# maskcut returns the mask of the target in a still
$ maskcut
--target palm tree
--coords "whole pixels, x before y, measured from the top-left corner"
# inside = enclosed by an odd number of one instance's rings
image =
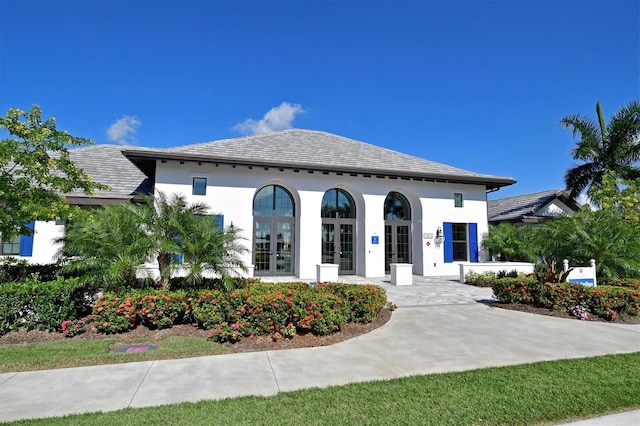
[[[65,236],[56,242],[62,244],[58,256],[65,260],[63,271],[75,274],[80,273],[89,279],[96,280],[104,286],[124,284],[130,287],[138,286],[138,276],[142,270],[141,266],[152,256],[152,240],[140,224],[137,217],[127,205],[122,205],[109,205],[87,213],[73,221],[68,223],[66,227]]]
[[[193,219],[197,216],[203,216],[208,214],[208,206],[203,203],[196,203],[188,204],[184,195],[180,194],[173,194],[169,196],[160,191],[154,196],[146,196],[143,204],[130,206],[139,219],[139,223],[143,224],[145,230],[153,241],[151,250],[155,253],[162,286],[166,291],[170,289],[170,279],[175,271],[181,267],[181,262],[176,260],[183,254],[186,238],[194,234],[193,228],[195,223]]]
[[[220,277],[227,290],[232,290],[231,277],[247,270],[240,256],[247,251],[246,247],[239,242],[239,229],[232,226],[225,229],[220,229],[217,221],[210,216],[196,217],[191,227],[191,234],[186,236],[182,241],[182,251],[187,282],[193,284],[200,283],[207,273]]]
[[[565,174],[565,184],[572,197],[578,196],[583,190],[587,189],[587,195],[591,196],[595,190],[601,187],[603,176],[609,172],[614,172],[616,176],[625,179],[635,179],[640,177],[640,169],[636,163],[640,158],[640,102],[632,101],[612,117],[608,125],[605,122],[600,103],[596,104],[597,121],[576,114],[564,117],[559,123],[565,128],[571,128],[575,137],[579,133],[580,138],[571,152],[574,159],[583,162],[569,168]]]
[[[489,228],[489,233],[483,236],[482,245],[484,249],[489,251],[493,255],[507,261],[518,261],[531,262],[536,260],[537,250],[531,241],[535,232],[530,225],[515,225],[505,222],[498,225],[491,225]]]

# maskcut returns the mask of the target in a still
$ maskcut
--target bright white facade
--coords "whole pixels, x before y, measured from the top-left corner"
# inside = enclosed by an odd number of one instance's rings
[[[488,231],[486,192],[515,182],[511,179],[469,172],[322,132],[292,130],[164,150],[137,148],[122,149],[122,154],[137,171],[142,171],[156,192],[184,194],[190,202],[203,202],[209,205],[211,214],[223,215],[224,227],[233,226],[242,230],[243,242],[248,249],[244,262],[249,265],[254,276],[294,276],[303,279],[316,279],[318,264],[337,263],[341,274],[379,277],[390,274],[391,263],[411,263],[414,274],[427,276],[458,275],[460,263],[489,260],[480,250],[482,235]],[[51,245],[52,239],[61,235],[61,226],[37,222],[33,254],[27,260],[36,263],[50,263],[56,250]],[[100,167],[110,167],[107,159]]]
[[[321,210],[323,197],[327,191],[337,188],[349,192],[355,203],[355,274],[370,277],[385,276],[385,231],[384,202],[389,193],[396,192],[405,196],[411,206],[411,251],[414,275],[458,275],[457,263],[444,261],[444,243],[437,245],[434,241],[438,227],[442,229],[444,222],[477,223],[478,238],[488,231],[485,187],[477,185],[445,184],[406,181],[398,179],[354,177],[302,172],[240,168],[227,165],[213,165],[169,161],[157,165],[155,190],[167,193],[181,193],[191,202],[204,202],[210,206],[212,214],[223,214],[225,226],[232,225],[241,228],[250,252],[244,260],[247,265],[255,264],[252,255],[254,221],[253,210],[254,198],[259,189],[272,185],[285,188],[294,200],[293,269],[289,274],[305,279],[313,279],[316,275],[316,265],[322,263],[322,223]],[[192,181],[194,177],[207,177],[206,195],[192,195]],[[461,193],[464,200],[463,208],[454,208],[454,193]]]

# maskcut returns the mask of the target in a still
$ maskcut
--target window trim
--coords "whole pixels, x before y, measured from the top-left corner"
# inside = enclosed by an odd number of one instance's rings
[[[206,196],[207,188],[207,177],[195,176],[192,179],[192,195],[197,196]],[[204,188],[203,193],[199,193],[199,191],[196,191],[197,186],[196,185],[196,181],[204,181]]]
[[[454,207],[459,208],[465,207],[464,206],[464,202],[463,193],[459,192],[454,192]]]
[[[21,249],[22,236],[18,236],[13,238],[8,241],[2,241],[0,245],[0,255],[15,256],[19,256]],[[6,252],[4,248],[7,243],[12,249]]]

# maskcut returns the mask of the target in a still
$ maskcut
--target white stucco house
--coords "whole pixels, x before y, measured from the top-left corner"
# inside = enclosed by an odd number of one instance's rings
[[[315,279],[317,264],[337,264],[339,274],[379,277],[388,274],[392,263],[412,264],[413,274],[426,276],[457,275],[459,263],[488,260],[480,250],[480,237],[488,231],[487,193],[515,183],[512,178],[481,174],[426,160],[325,132],[293,129],[276,132],[164,149],[99,145],[72,150],[72,158],[97,181],[111,185],[112,192],[101,192],[90,198],[77,194],[68,194],[68,203],[84,205],[98,205],[134,199],[137,193],[163,192],[184,194],[190,201],[206,202],[213,213],[221,215],[224,226],[240,227],[248,252],[244,260],[254,276],[294,276],[303,279]],[[64,225],[53,222],[35,222],[30,249],[11,247],[11,254],[36,263],[52,262],[57,249],[50,242],[63,233]]]

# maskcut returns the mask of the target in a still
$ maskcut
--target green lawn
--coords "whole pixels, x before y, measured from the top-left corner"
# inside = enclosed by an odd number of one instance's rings
[[[110,350],[111,345],[117,343],[115,338],[65,340],[32,344],[8,345],[0,347],[0,373],[85,366],[93,365],[140,361],[170,359],[219,354],[228,352],[223,346],[206,340],[202,338],[171,336],[158,343],[158,350],[133,353],[115,353]],[[133,340],[118,343],[127,344],[143,343]]]
[[[270,397],[247,397],[217,401],[181,404],[141,409],[128,409],[115,412],[72,416],[62,418],[19,422],[15,424],[95,425],[116,424],[154,425],[159,424],[201,425],[220,424],[300,425],[328,424],[345,425],[374,424],[475,425],[518,425],[549,424],[632,409],[640,407],[640,352],[630,354],[548,362],[454,373],[423,376],[321,389],[314,389],[285,393]]]

